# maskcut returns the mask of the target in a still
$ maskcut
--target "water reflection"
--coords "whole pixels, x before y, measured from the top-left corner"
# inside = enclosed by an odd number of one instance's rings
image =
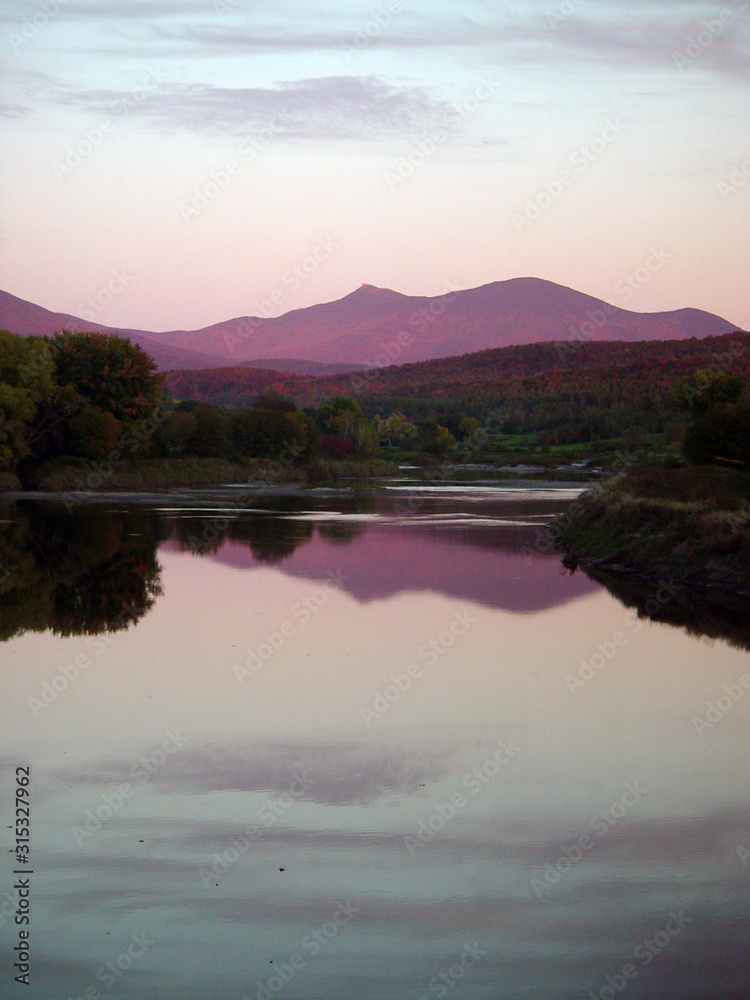
[[[0,641],[28,632],[50,631],[60,636],[120,631],[142,618],[153,606],[161,592],[159,567],[156,556],[160,525],[145,511],[136,512],[129,518],[107,511],[92,512],[82,508],[68,514],[62,506],[21,503],[0,509],[0,542],[4,571],[0,579]]]
[[[34,999],[181,1000],[421,1000],[584,1000],[746,1000],[748,984],[750,865],[747,748],[750,696],[742,697],[699,735],[694,721],[747,671],[747,657],[725,643],[702,644],[683,632],[687,624],[743,645],[742,607],[712,605],[709,619],[685,601],[662,606],[659,621],[625,627],[625,603],[648,613],[650,589],[563,572],[557,556],[526,555],[539,524],[567,500],[540,496],[392,497],[249,498],[243,506],[228,494],[83,505],[71,515],[51,502],[8,505],[0,512],[5,594],[14,594],[4,628],[17,638],[2,644],[1,786],[11,788],[17,763],[32,765],[34,807]],[[566,681],[622,630],[628,641],[574,693]],[[136,594],[142,613],[106,641],[82,637],[116,618],[116,603]],[[137,934],[154,943],[110,986],[101,977]],[[331,570],[342,582],[308,619],[293,613]],[[449,990],[438,977],[475,945],[484,954]],[[343,906],[355,915],[315,952],[307,943]],[[275,645],[250,678],[234,672],[266,643]],[[681,909],[689,919],[663,946],[664,926]],[[12,968],[12,935],[0,936],[0,963]],[[635,952],[659,934],[659,952],[646,964]],[[447,630],[458,613],[472,625],[453,642]],[[297,953],[304,961],[287,983],[277,977]],[[498,745],[521,748],[498,768]],[[639,975],[615,990],[627,962]],[[70,670],[82,651],[90,666]]]
[[[181,498],[178,503],[77,504],[70,513],[60,502],[26,500],[0,506],[0,541],[7,571],[0,582],[4,599],[0,619],[0,639],[46,628],[61,636],[123,630],[143,617],[161,594],[157,550],[186,552],[246,571],[273,565],[289,576],[323,581],[334,567],[343,588],[363,603],[413,591],[431,591],[521,612],[536,612],[593,592],[597,586],[582,575],[566,581],[554,555],[531,555],[538,526],[568,503],[568,499],[502,497],[482,492],[463,500],[454,494],[397,496],[367,494],[344,497],[251,497],[238,506],[236,494],[226,497]]]
[[[750,651],[750,597],[717,590],[699,590],[683,587],[673,594],[667,602],[654,606],[654,596],[660,586],[659,581],[647,581],[591,569],[585,572],[590,578],[602,584],[627,607],[637,609],[638,616],[682,628],[689,635],[723,640],[738,649]]]
[[[567,574],[555,554],[534,551],[539,526],[562,508],[561,501],[539,494],[498,499],[484,492],[468,496],[424,492],[405,497],[368,494],[349,497],[271,496],[236,507],[236,493],[225,506],[194,499],[171,506],[145,504],[77,506],[68,512],[62,503],[25,501],[0,506],[0,549],[3,559],[0,576],[0,642],[29,631],[68,636],[125,630],[147,614],[161,594],[158,548],[209,558],[245,572],[272,565],[291,577],[325,581],[335,566],[339,585],[360,602],[380,600],[402,593],[428,591],[520,613],[537,613],[592,594],[600,584],[640,616],[685,628],[689,634],[724,640],[750,651],[750,599],[737,595],[682,589],[656,610],[648,611],[658,585],[596,570]]]

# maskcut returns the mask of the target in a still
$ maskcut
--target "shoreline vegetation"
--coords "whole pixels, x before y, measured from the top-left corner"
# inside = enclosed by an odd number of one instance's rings
[[[274,381],[248,399],[235,396],[208,403],[206,393],[223,374],[198,372],[190,391],[201,399],[169,394],[152,358],[130,341],[113,335],[63,332],[52,337],[19,337],[0,330],[0,492],[31,491],[63,493],[82,499],[107,492],[133,492],[232,484],[253,487],[360,485],[397,474],[405,466],[421,472],[438,465],[445,477],[471,467],[507,474],[574,474],[588,480],[620,468],[621,474],[601,481],[546,530],[545,548],[562,548],[565,564],[745,595],[750,593],[750,395],[746,381],[750,360],[749,334],[658,345],[531,345],[427,364],[428,373],[449,375],[449,399],[413,385],[414,366],[377,371],[353,396],[329,394],[345,383],[316,380],[316,399],[284,395]],[[601,356],[624,363],[604,370],[590,364]],[[709,358],[718,368],[694,368]]]
[[[219,458],[172,458],[168,459],[138,459],[121,461],[116,463],[52,461],[35,470],[30,478],[20,479],[15,473],[0,472],[0,494],[28,490],[43,492],[70,492],[84,496],[90,493],[105,493],[109,491],[138,491],[244,483],[269,485],[278,484],[314,485],[346,479],[365,480],[394,475],[399,471],[397,466],[378,458],[355,460],[333,460],[317,459],[305,464],[275,467],[280,464],[262,460],[233,461]]]
[[[573,571],[579,566],[591,571],[656,581],[667,580],[689,588],[729,591],[746,597],[750,590],[750,472],[710,466],[696,466],[680,469],[634,468],[597,484],[595,488],[583,494],[568,514],[559,518],[551,528],[558,548],[564,555],[564,564]]]

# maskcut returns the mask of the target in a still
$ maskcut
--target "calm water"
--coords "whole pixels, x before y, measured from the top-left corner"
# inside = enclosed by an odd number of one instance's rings
[[[742,601],[696,601],[684,593],[568,573],[536,544],[541,527],[577,494],[563,487],[512,489],[486,484],[422,490],[406,483],[377,495],[249,496],[238,489],[76,505],[20,499],[0,505],[3,827],[10,823],[15,767],[32,765],[32,986],[14,984],[12,948],[19,940],[7,896],[0,920],[3,995],[46,1000],[244,1000],[350,1000],[640,998],[746,1000],[750,994],[750,790],[748,758],[750,614]],[[1,893],[12,893],[14,856],[6,852]]]

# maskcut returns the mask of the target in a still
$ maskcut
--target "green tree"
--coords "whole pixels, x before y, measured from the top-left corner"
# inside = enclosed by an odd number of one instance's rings
[[[14,470],[19,462],[29,454],[30,450],[28,441],[31,427],[37,407],[31,393],[26,389],[0,383],[0,470]]]
[[[319,407],[317,413],[318,424],[323,432],[329,434],[338,434],[341,423],[341,417],[345,414],[362,415],[361,407],[355,400],[349,397],[336,396],[324,401]]]
[[[428,454],[439,457],[444,455],[456,445],[456,440],[447,428],[439,424],[434,417],[421,418],[417,423],[419,434],[419,443],[422,450]]]
[[[290,413],[296,411],[297,407],[294,401],[275,390],[268,390],[258,394],[253,401],[253,405],[255,409],[260,409],[271,410]]]
[[[462,440],[473,439],[479,440],[480,432],[482,432],[482,424],[476,418],[470,417],[463,417],[459,424],[459,431],[462,436]]]
[[[109,413],[125,425],[149,418],[163,399],[163,377],[157,373],[155,361],[136,344],[115,335],[75,333],[66,331],[54,336],[50,342],[54,357],[55,378],[58,385],[70,387],[87,403],[105,413]]]
[[[198,422],[195,416],[191,413],[180,410],[175,410],[167,415],[164,421],[154,434],[154,440],[161,453],[167,457],[179,456],[185,454],[191,437],[197,430]]]
[[[69,421],[65,438],[65,450],[67,454],[93,459],[103,459],[117,451],[122,429],[120,422],[111,414],[102,411],[95,407],[86,406]]]
[[[720,405],[696,416],[686,430],[682,448],[684,457],[693,464],[718,464],[744,468],[750,464],[750,402],[738,402]]]
[[[53,353],[47,340],[38,337],[22,338],[0,330],[0,468],[14,468],[28,456],[42,454],[55,444],[59,447],[63,439],[65,424],[81,405],[80,397],[70,387],[60,387],[55,381]]]
[[[201,403],[194,408],[191,414],[195,420],[195,429],[190,435],[186,443],[186,453],[192,456],[201,457],[227,457],[231,450],[229,434],[229,417],[216,407]]]
[[[307,414],[296,411],[264,409],[244,410],[230,416],[229,433],[233,445],[241,454],[250,457],[277,458],[285,456],[294,461],[306,460],[317,454],[321,433],[314,420]]]
[[[716,370],[700,369],[688,377],[679,380],[675,383],[670,401],[673,408],[695,415],[700,415],[719,405],[737,402],[743,393],[744,384],[742,379]]]
[[[386,419],[382,419],[378,414],[375,418],[374,427],[378,441],[385,443],[390,446],[407,444],[416,440],[418,436],[418,431],[416,425],[410,421],[399,411],[396,411]]]
[[[361,458],[373,456],[377,449],[377,437],[374,428],[370,425],[357,402],[349,397],[332,397],[321,404],[318,410],[318,424],[325,434],[339,437],[346,441],[353,454]]]
[[[276,457],[295,440],[296,426],[291,416],[287,413],[278,410],[254,409],[239,412],[230,416],[229,431],[231,440],[236,449],[243,455],[249,457]]]
[[[296,460],[301,461],[307,461],[315,457],[319,451],[322,434],[314,419],[308,414],[301,412],[296,412],[289,415],[295,427]]]

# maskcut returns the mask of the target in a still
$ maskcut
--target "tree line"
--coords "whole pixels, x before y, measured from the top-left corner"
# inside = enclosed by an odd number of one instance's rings
[[[462,421],[468,417],[484,422],[490,413],[503,410],[502,432],[507,435],[536,435],[539,445],[579,445],[624,436],[666,434],[677,441],[685,426],[684,414],[668,404],[677,382],[702,370],[715,370],[750,381],[750,334],[738,332],[721,336],[679,341],[542,343],[487,350],[451,358],[367,370],[361,373],[316,377],[242,367],[167,373],[166,382],[171,394],[234,408],[247,405],[256,392],[275,389],[293,397],[300,406],[315,406],[331,394],[355,397],[366,417],[386,419],[397,413],[413,424],[430,419],[443,426],[460,442]]]
[[[303,464],[321,456],[334,459],[374,457],[383,439],[404,441],[410,436],[438,454],[455,443],[448,431],[427,418],[418,426],[396,417],[385,421],[368,419],[357,400],[336,394],[303,410],[291,399],[273,388],[255,393],[250,406],[232,409],[195,399],[171,400],[152,358],[134,343],[114,335],[63,332],[51,337],[20,337],[0,331],[0,471],[27,472],[55,459],[77,462],[139,458],[268,458]]]
[[[286,463],[306,464],[319,457],[369,459],[381,453],[440,458],[461,453],[455,449],[460,442],[481,446],[489,457],[515,435],[534,435],[539,448],[620,439],[636,446],[649,435],[664,434],[681,441],[684,458],[692,462],[723,461],[740,465],[750,461],[750,428],[745,383],[750,375],[750,335],[738,334],[701,341],[577,345],[560,354],[560,345],[538,344],[379,370],[366,379],[358,373],[360,397],[345,393],[353,376],[312,378],[240,369],[159,374],[152,358],[136,344],[114,335],[65,332],[52,336],[22,338],[0,331],[0,470],[25,474],[52,460],[79,462],[149,458],[281,459]],[[258,376],[262,386],[249,396],[247,388]],[[298,391],[292,396],[279,390],[290,382]],[[241,395],[231,397],[235,379],[243,386]],[[214,386],[223,385],[220,403]]]

